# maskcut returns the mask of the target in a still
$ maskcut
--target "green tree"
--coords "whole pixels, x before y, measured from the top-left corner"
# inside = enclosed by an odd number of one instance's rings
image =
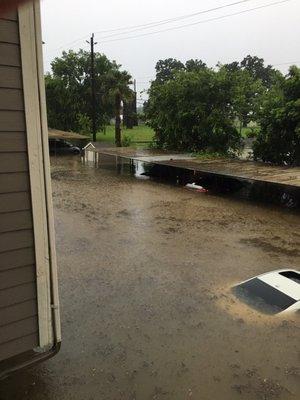
[[[89,125],[92,114],[91,98],[90,53],[83,50],[76,52],[71,50],[67,52],[63,52],[61,57],[55,58],[51,65],[51,74],[47,74],[45,78],[48,114],[48,121],[50,127],[64,130],[85,131]],[[127,86],[130,81],[130,77],[128,73],[120,70],[121,66],[114,61],[110,61],[105,55],[99,53],[95,53],[95,76],[96,98],[96,123],[97,129],[102,129],[115,114],[115,103],[111,96],[111,92],[118,84],[117,79],[118,75],[122,81],[121,85],[125,84],[123,77],[127,76]]]
[[[185,65],[185,70],[189,72],[197,72],[207,68],[206,62],[205,64],[202,60],[195,59],[191,59],[187,61]]]
[[[157,84],[162,84],[174,78],[176,74],[180,71],[197,72],[207,68],[207,66],[202,60],[196,59],[192,59],[188,60],[185,64],[176,59],[170,58],[163,60],[159,60],[156,65],[156,78],[154,82]]]
[[[195,72],[180,71],[176,73],[173,78],[162,85],[152,84],[149,93],[149,100],[145,109],[150,126],[155,129],[157,146],[179,150],[225,152],[238,149],[241,142],[240,136],[234,125],[234,116],[232,104],[234,85],[224,70],[216,72],[207,68],[202,68]]]
[[[112,69],[107,77],[107,82],[110,88],[108,93],[110,97],[114,103],[115,131],[115,143],[117,147],[122,147],[121,126],[121,109],[125,102],[132,100],[133,96],[133,91],[129,88],[129,84],[131,84],[131,76],[125,71],[121,71],[117,68]]]
[[[172,58],[168,58],[170,59],[160,60],[158,61],[155,68],[156,70],[156,78],[155,82],[160,84],[164,83],[173,78],[176,73],[181,70],[184,70],[185,66],[182,62]]]
[[[293,65],[286,77],[280,77],[272,88],[263,95],[261,107],[258,120],[261,128],[257,140],[254,144],[254,155],[256,159],[277,164],[300,165],[300,69]]]
[[[237,118],[240,123],[240,132],[242,131],[242,127],[246,127],[251,121],[256,121],[258,111],[260,106],[260,102],[261,96],[266,90],[266,89],[261,80],[256,79],[246,70],[239,69],[232,72],[228,72],[228,79],[232,79],[234,87],[233,96],[233,109],[235,114]]]
[[[221,68],[226,70],[235,83],[235,97],[233,106],[240,124],[240,130],[243,126],[245,127],[252,121],[256,121],[258,111],[260,107],[260,100],[263,93],[270,89],[276,81],[282,74],[270,65],[265,66],[264,59],[254,56],[249,55],[240,62],[236,61],[225,65],[217,65]]]
[[[240,63],[236,61],[228,64],[221,65],[219,62],[218,67],[222,67],[226,69],[229,73],[233,73],[238,72],[241,68]]]
[[[278,72],[270,65],[265,66],[264,58],[258,58],[260,57],[248,55],[242,60],[240,64],[241,68],[248,72],[256,80],[261,80],[263,84],[267,87],[271,87],[275,79]]]
[[[46,74],[45,79],[46,90],[47,96],[47,103],[48,121],[49,127],[67,131],[70,130],[76,130],[77,126],[77,115],[79,111],[79,108],[74,98],[76,98],[70,92],[64,82],[60,79],[49,74]]]

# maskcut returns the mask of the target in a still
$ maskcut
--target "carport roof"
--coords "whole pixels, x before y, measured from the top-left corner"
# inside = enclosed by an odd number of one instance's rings
[[[49,128],[48,130],[49,132],[49,138],[54,139],[74,140],[90,140],[90,138],[84,135],[82,135],[72,132],[68,132]]]

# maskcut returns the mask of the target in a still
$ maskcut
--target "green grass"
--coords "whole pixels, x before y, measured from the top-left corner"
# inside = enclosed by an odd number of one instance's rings
[[[247,138],[250,133],[250,137],[251,136],[255,135],[254,136],[258,134],[260,129],[259,126],[255,126],[253,123],[252,126],[242,127],[241,132],[242,139],[243,138]],[[237,129],[239,133],[240,131],[240,123],[241,122],[237,121],[235,123],[236,130]]]
[[[205,151],[201,152],[193,153],[193,156],[196,156],[198,159],[203,160],[213,160],[217,159],[232,158],[227,154],[225,154],[213,152],[203,152]]]
[[[122,138],[129,138],[131,142],[130,146],[135,147],[144,148],[148,148],[153,139],[154,135],[154,131],[149,127],[145,125],[141,125],[132,129],[122,128]],[[97,140],[101,142],[109,143],[114,144],[115,138],[115,129],[113,125],[106,126],[106,133],[100,131],[97,135]],[[209,154],[205,152],[206,153],[198,153],[196,157],[204,159],[213,158],[220,158],[224,157],[224,155],[212,153],[209,157]],[[246,138],[249,133],[253,132],[259,133],[259,127],[249,128],[251,127],[247,127],[242,129],[242,137]],[[148,143],[134,143],[136,142],[150,142]]]
[[[126,137],[131,138],[132,146],[146,147],[150,145],[144,144],[137,144],[133,142],[151,142],[154,135],[154,131],[149,127],[144,125],[139,126],[131,129],[122,128],[122,138]],[[100,131],[97,135],[97,140],[100,141],[113,144],[115,140],[115,132],[114,127],[115,126],[111,125],[106,127],[106,133]]]

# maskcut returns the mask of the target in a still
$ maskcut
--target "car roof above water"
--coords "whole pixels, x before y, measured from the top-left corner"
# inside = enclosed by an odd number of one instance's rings
[[[244,302],[260,311],[270,314],[274,314],[286,311],[295,311],[300,310],[300,273],[295,270],[290,270],[284,269],[263,274],[245,281],[236,286],[234,289],[235,294]]]

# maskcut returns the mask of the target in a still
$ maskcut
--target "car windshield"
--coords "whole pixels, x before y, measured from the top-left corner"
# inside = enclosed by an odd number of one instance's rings
[[[235,288],[235,292],[246,302],[258,309],[264,312],[274,314],[285,310],[289,307],[296,303],[296,300],[287,295],[281,291],[275,288],[264,282],[258,278],[253,279],[241,284]]]

